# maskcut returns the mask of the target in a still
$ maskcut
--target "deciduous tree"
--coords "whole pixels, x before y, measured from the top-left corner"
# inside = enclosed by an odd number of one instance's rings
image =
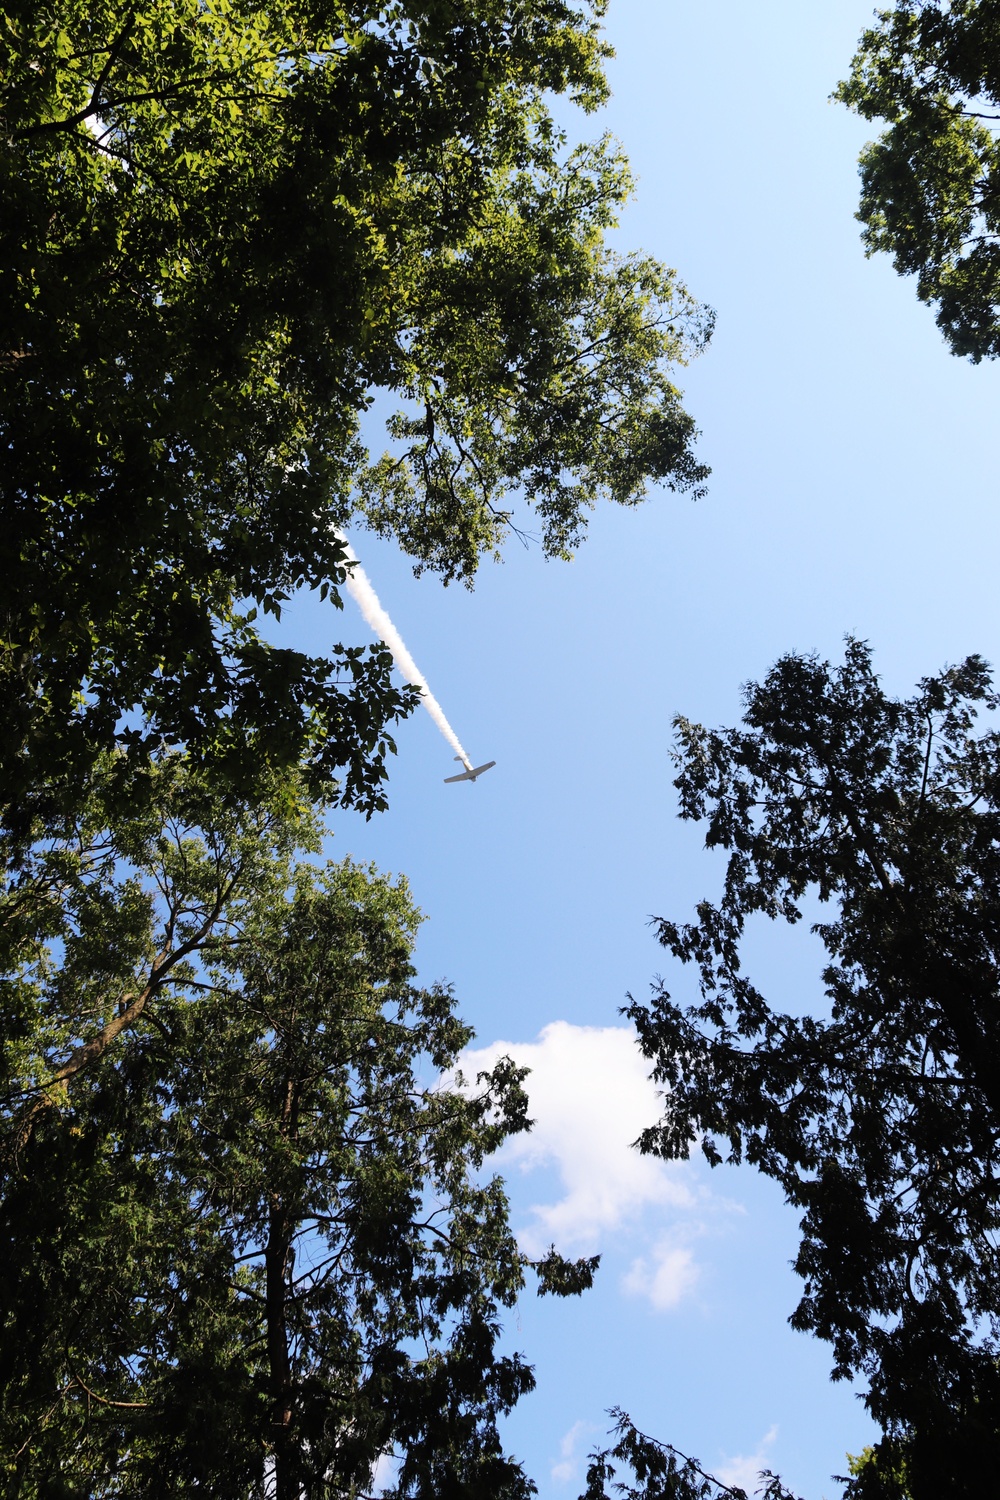
[[[562,92],[589,109],[605,96],[596,0],[127,0],[14,0],[0,15],[0,567],[4,579],[0,668],[0,804],[16,819],[26,790],[55,766],[85,778],[95,754],[116,741],[146,755],[164,740],[247,773],[262,761],[296,764],[365,809],[379,806],[385,726],[405,703],[389,689],[386,660],[333,646],[316,658],[266,645],[254,623],[255,611],[278,613],[294,588],[316,588],[338,603],[344,556],[337,529],[351,519],[397,539],[418,565],[465,580],[510,531],[515,500],[532,510],[547,553],[570,553],[597,498],[636,503],[651,480],[698,491],[705,478],[670,370],[703,345],[711,320],[662,265],[609,251],[603,240],[631,189],[627,169],[611,142],[569,147],[545,101]],[[390,432],[369,451],[376,401]]]
[[[936,307],[938,324],[953,352],[976,361],[1000,354],[1000,147],[995,128],[1000,115],[1000,7],[992,0],[898,0],[863,36],[848,79],[837,90],[838,97],[868,120],[886,121],[886,129],[861,155],[862,194],[859,213],[868,252],[889,251],[899,272],[916,275],[917,296]]]

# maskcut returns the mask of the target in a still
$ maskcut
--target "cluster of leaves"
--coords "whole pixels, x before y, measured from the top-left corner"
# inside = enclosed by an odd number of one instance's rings
[[[898,0],[863,36],[849,76],[836,95],[866,119],[887,121],[887,129],[861,156],[862,193],[859,214],[868,251],[890,251],[899,272],[916,275],[919,298],[937,307],[937,321],[953,352],[976,361],[1000,354],[1000,142],[995,131],[1000,115],[1000,9],[995,0]]]
[[[909,1479],[910,1457],[908,1443],[904,1440],[884,1439],[876,1445],[867,1447],[857,1456],[848,1455],[849,1476],[843,1476],[847,1481],[846,1495],[852,1500],[913,1500]]]
[[[888,1436],[880,1476],[897,1475],[903,1454],[915,1499],[974,1493],[997,1453],[1000,1398],[1000,1300],[996,1273],[1000,1204],[1000,733],[975,721],[1000,706],[979,658],[922,682],[914,698],[899,702],[882,691],[865,645],[851,641],[842,667],[795,655],[782,659],[762,684],[748,688],[744,726],[715,732],[678,720],[681,814],[707,823],[707,845],[728,852],[722,900],[702,903],[693,924],[659,923],[660,940],[676,958],[697,968],[702,1000],[682,1008],[662,988],[628,1010],[665,1093],[664,1117],[642,1137],[643,1150],[683,1158],[698,1137],[710,1162],[746,1160],[777,1181],[802,1216],[797,1268],[806,1285],[792,1324],[832,1341],[836,1376],[868,1375],[868,1405]],[[826,950],[824,1009],[804,1001],[799,1015],[774,1008],[741,965],[748,924],[763,918],[795,923],[816,899],[834,911],[812,928]],[[864,1472],[864,1495],[877,1491],[878,1465]]]
[[[108,818],[104,766],[84,815],[35,823],[33,844],[1,897],[3,1049],[0,1071],[0,1445],[6,1489],[22,1495],[167,1497],[201,1490],[224,1499],[369,1494],[380,1457],[398,1460],[386,1492],[399,1497],[502,1496],[526,1500],[532,1487],[500,1445],[496,1422],[534,1382],[518,1356],[498,1354],[499,1312],[519,1295],[528,1263],[511,1235],[501,1182],[483,1179],[483,1161],[509,1133],[526,1128],[522,1074],[507,1061],[463,1089],[441,1083],[470,1039],[445,989],[415,989],[409,954],[418,917],[405,887],[349,863],[319,867],[295,862],[297,849],[317,846],[316,817],[293,785],[278,783],[251,807],[220,797],[178,757],[151,766],[138,816]],[[541,1289],[571,1293],[589,1284],[594,1264],[569,1265],[552,1252],[540,1265]]]
[[[0,633],[0,807],[15,808],[34,777],[76,765],[83,780],[94,755],[116,741],[148,754],[163,740],[248,774],[259,762],[303,766],[325,787],[345,766],[344,800],[378,808],[386,723],[413,703],[389,689],[386,660],[333,646],[322,658],[270,648],[255,625],[257,610],[278,614],[294,588],[317,588],[338,604],[344,557],[339,530],[351,517],[397,539],[417,563],[466,580],[509,531],[513,496],[535,507],[546,551],[564,556],[579,540],[586,510],[601,495],[630,505],[652,479],[698,491],[705,473],[691,455],[692,428],[668,372],[705,343],[712,321],[665,269],[644,258],[612,256],[602,241],[631,188],[626,167],[610,142],[570,151],[545,106],[554,91],[592,109],[605,95],[596,0],[160,0],[12,0],[0,18],[0,566],[5,582]],[[377,394],[395,411],[386,455],[369,454],[361,425]]]
[[[726,1484],[704,1470],[696,1460],[686,1455],[672,1445],[650,1437],[635,1427],[628,1415],[618,1408],[609,1413],[615,1420],[613,1445],[591,1454],[587,1474],[587,1488],[579,1500],[728,1500],[747,1500],[746,1492],[738,1486]],[[777,1476],[766,1470],[760,1473],[761,1484],[756,1493],[764,1500],[795,1500]],[[630,1478],[617,1477],[623,1469]]]

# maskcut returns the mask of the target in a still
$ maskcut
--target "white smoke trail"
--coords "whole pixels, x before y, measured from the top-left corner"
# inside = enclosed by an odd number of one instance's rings
[[[374,634],[388,646],[396,666],[405,681],[419,689],[423,705],[446,740],[453,748],[467,769],[472,770],[472,764],[437,700],[416,665],[400,635],[378,598],[353,549],[342,534],[337,534],[344,547],[346,560],[353,565],[348,572],[346,586]]]

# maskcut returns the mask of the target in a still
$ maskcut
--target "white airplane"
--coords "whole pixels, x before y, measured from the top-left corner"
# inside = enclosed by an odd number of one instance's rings
[[[467,768],[463,773],[444,779],[445,784],[466,781],[475,782],[479,776],[494,766],[497,762],[491,761],[474,768],[469,762],[460,756],[453,757]]]

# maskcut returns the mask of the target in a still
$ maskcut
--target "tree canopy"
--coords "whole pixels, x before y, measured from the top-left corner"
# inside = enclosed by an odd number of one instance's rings
[[[0,1092],[0,1450],[6,1492],[43,1497],[172,1496],[204,1491],[222,1499],[369,1494],[379,1458],[397,1462],[380,1486],[396,1497],[528,1497],[532,1486],[501,1446],[496,1422],[534,1382],[528,1365],[496,1349],[500,1311],[518,1296],[528,1264],[509,1230],[502,1184],[483,1174],[483,1162],[509,1132],[527,1128],[521,1074],[507,1061],[468,1084],[444,1082],[470,1038],[446,989],[417,989],[409,954],[418,917],[405,885],[353,864],[303,864],[298,853],[317,844],[315,816],[286,781],[253,806],[226,804],[178,756],[154,764],[139,816],[108,818],[99,778],[85,813],[34,829],[33,858],[0,903],[3,956]],[[596,1261],[566,1262],[553,1252],[536,1264],[541,1290],[571,1295],[589,1284]]]
[[[861,1495],[905,1472],[914,1500],[978,1494],[1000,1451],[1000,1317],[995,1244],[1000,1222],[1000,1014],[1000,734],[988,719],[1000,705],[985,664],[976,657],[923,682],[910,700],[890,698],[877,680],[867,646],[851,641],[842,667],[791,654],[747,692],[743,727],[717,732],[677,720],[681,815],[707,823],[706,844],[727,854],[722,898],[700,903],[694,923],[659,922],[659,938],[675,958],[696,967],[702,999],[679,1006],[664,988],[627,1009],[664,1092],[664,1118],[642,1136],[643,1150],[683,1158],[698,1138],[709,1161],[746,1161],[776,1180],[802,1216],[796,1268],[806,1284],[791,1322],[832,1342],[835,1378],[863,1373],[868,1379],[867,1404],[887,1435],[878,1460],[856,1480]],[[755,920],[799,922],[818,904],[832,909],[812,927],[826,954],[821,984],[791,1012],[772,1004],[744,968],[742,953]]]
[[[11,812],[43,770],[86,770],[114,741],[147,754],[164,740],[245,771],[263,761],[296,764],[365,809],[378,808],[387,726],[408,704],[389,687],[387,658],[337,646],[316,658],[267,646],[254,622],[258,611],[278,613],[294,588],[317,588],[338,604],[345,555],[337,529],[353,521],[395,538],[420,566],[469,581],[481,557],[500,548],[519,502],[534,514],[546,552],[565,556],[579,543],[588,508],[601,497],[632,505],[652,480],[699,492],[706,472],[691,454],[693,431],[670,372],[705,343],[712,321],[662,265],[609,251],[603,240],[631,189],[626,165],[611,141],[573,147],[553,122],[546,97],[564,93],[589,110],[604,98],[598,0],[267,0],[15,0],[0,16],[0,432],[0,566],[4,579],[0,707],[0,803]]]
[[[919,298],[937,307],[937,322],[953,352],[976,361],[1000,354],[1000,147],[995,128],[1000,115],[1000,9],[995,0],[898,0],[893,8],[879,13],[877,25],[864,32],[849,78],[838,87],[837,96],[866,119],[886,121],[887,129],[861,153],[862,190],[859,214],[868,252],[888,251],[900,273],[916,275]]]

